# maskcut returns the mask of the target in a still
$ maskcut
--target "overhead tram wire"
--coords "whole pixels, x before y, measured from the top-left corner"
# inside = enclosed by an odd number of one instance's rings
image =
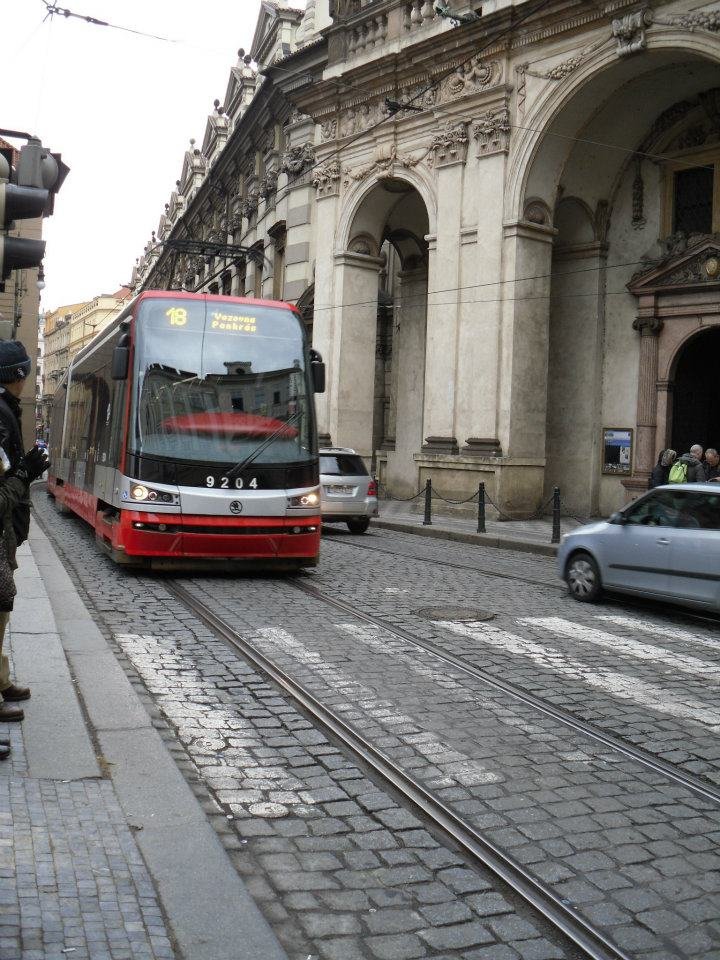
[[[133,28],[115,24],[94,17],[90,15],[76,13],[65,7],[60,6],[47,0],[41,0],[46,9],[45,21],[49,18],[51,22],[55,14],[66,19],[71,18],[81,20],[91,25],[105,27],[147,38],[174,44],[179,42],[170,38],[146,32]]]

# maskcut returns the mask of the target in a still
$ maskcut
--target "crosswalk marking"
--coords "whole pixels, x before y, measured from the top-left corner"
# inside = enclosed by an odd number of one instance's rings
[[[285,650],[298,660],[311,668],[315,674],[320,674],[326,683],[341,694],[351,707],[360,707],[368,716],[387,727],[411,726],[419,731],[415,734],[410,734],[407,738],[413,749],[428,759],[445,775],[431,782],[435,788],[459,784],[469,786],[499,781],[502,777],[488,769],[481,763],[450,747],[448,743],[437,739],[432,732],[420,730],[421,719],[408,716],[398,712],[396,701],[381,698],[372,688],[359,682],[345,672],[330,664],[318,653],[309,649],[302,641],[285,630],[274,628],[263,628],[257,631],[258,635],[275,646]],[[378,628],[351,624],[336,624],[339,628],[361,642],[380,647],[385,652],[385,640],[378,635]]]
[[[709,648],[720,654],[720,634],[715,634],[713,639],[709,637],[702,637],[689,631],[674,627],[666,627],[648,622],[624,616],[602,614],[604,615],[595,615],[594,619],[614,624],[627,629],[632,629],[662,637]]]
[[[474,622],[436,621],[436,625],[459,635],[468,637],[497,648],[505,652],[518,655],[555,674],[575,680],[619,698],[637,703],[661,713],[700,723],[716,731],[720,731],[720,719],[717,710],[708,709],[705,704],[691,696],[681,698],[661,686],[602,667],[588,665],[562,652],[503,630],[486,623]]]
[[[533,626],[539,626],[551,632],[575,639],[581,643],[588,643],[642,660],[657,662],[706,682],[720,682],[720,667],[716,664],[688,655],[680,654],[655,645],[623,637],[557,617],[540,618],[520,618],[517,622]]]

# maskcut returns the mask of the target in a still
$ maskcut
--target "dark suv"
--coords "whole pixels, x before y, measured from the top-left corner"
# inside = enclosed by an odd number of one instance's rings
[[[370,518],[378,515],[377,485],[374,478],[370,476],[362,458],[351,448],[330,448],[320,450],[321,515],[324,523],[345,522],[351,533],[360,534],[366,532],[369,526]]]

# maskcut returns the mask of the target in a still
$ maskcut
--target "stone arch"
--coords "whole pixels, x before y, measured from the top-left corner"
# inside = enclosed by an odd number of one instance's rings
[[[344,204],[336,232],[335,281],[338,306],[335,323],[334,354],[336,378],[335,422],[330,424],[334,442],[356,448],[367,460],[375,459],[383,480],[395,490],[415,489],[417,471],[412,457],[422,446],[430,215],[425,198],[427,186],[415,170],[405,170],[353,184]]]
[[[648,50],[620,58],[609,41],[562,81],[550,84],[523,120],[509,159],[504,256],[514,267],[515,283],[508,286],[506,314],[519,332],[513,354],[518,370],[516,394],[523,398],[522,380],[547,381],[546,408],[528,396],[525,403],[507,404],[506,434],[511,452],[520,448],[546,458],[545,484],[562,483],[565,504],[581,513],[610,512],[624,501],[631,482],[600,473],[600,447],[603,427],[633,427],[645,446],[651,426],[638,375],[641,347],[636,326],[637,303],[626,286],[642,260],[658,255],[656,242],[662,231],[661,170],[649,163],[642,182],[633,161],[639,151],[648,152],[654,121],[678,101],[717,87],[718,41],[683,31],[648,32]],[[528,208],[545,205],[552,210],[552,222],[527,217]],[[521,279],[532,276],[535,289],[529,291]],[[648,452],[644,448],[635,463],[646,463]]]
[[[561,167],[562,143],[566,145],[593,122],[598,104],[606,101],[643,74],[654,73],[660,66],[678,63],[678,53],[701,64],[713,65],[720,62],[717,38],[700,30],[691,32],[674,28],[665,28],[662,33],[656,32],[649,35],[649,49],[632,56],[618,58],[614,44],[610,42],[587,58],[585,62],[561,81],[548,83],[546,88],[525,116],[512,141],[508,167],[508,187],[505,200],[505,220],[511,222],[521,219],[526,197],[531,194],[543,197],[553,208],[555,196],[543,196],[531,179],[532,170],[549,139],[557,136]],[[679,99],[676,94],[667,92],[670,101]],[[573,110],[581,119],[572,121],[571,114]],[[637,136],[633,149],[639,146],[642,138]]]
[[[408,186],[415,189],[422,199],[428,216],[428,233],[434,233],[436,228],[437,212],[437,199],[435,186],[427,171],[419,166],[414,168],[393,168],[393,172],[381,177],[377,176],[352,182],[346,192],[338,220],[336,232],[335,253],[339,254],[348,249],[352,237],[351,230],[366,198],[372,194],[383,180],[390,180],[407,183]]]

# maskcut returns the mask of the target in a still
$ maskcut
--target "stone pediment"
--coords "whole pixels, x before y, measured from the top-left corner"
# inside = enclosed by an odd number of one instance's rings
[[[637,296],[656,293],[668,293],[677,291],[705,289],[709,286],[720,286],[720,234],[688,238],[676,237],[669,242],[671,249],[667,255],[653,264],[649,264],[633,276],[627,286],[629,291]]]

